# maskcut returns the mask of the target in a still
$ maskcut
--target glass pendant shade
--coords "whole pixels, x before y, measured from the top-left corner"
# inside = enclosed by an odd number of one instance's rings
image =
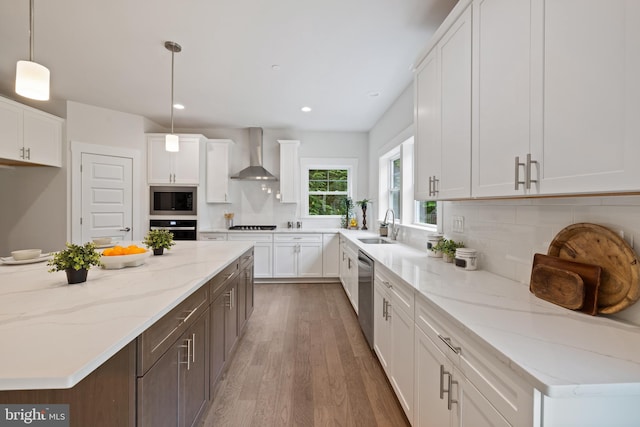
[[[171,134],[167,134],[165,137],[165,150],[169,152],[179,152],[179,138],[177,135]]]
[[[50,74],[49,69],[35,62],[23,60],[17,62],[16,73],[15,91],[20,95],[29,98],[37,100],[49,100]]]

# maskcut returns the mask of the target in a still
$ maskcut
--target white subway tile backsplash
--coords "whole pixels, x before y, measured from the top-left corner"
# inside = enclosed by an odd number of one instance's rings
[[[534,253],[547,253],[550,243],[560,230],[573,223],[584,222],[596,223],[617,232],[622,230],[628,243],[640,238],[640,196],[626,196],[537,198],[514,200],[484,200],[443,202],[443,229],[447,238],[464,241],[466,246],[478,250],[480,268],[501,276],[506,277],[528,286]],[[612,316],[617,319],[640,324],[640,303]],[[465,225],[463,233],[452,233],[452,218],[454,216],[464,216]],[[412,231],[408,229],[407,238],[411,239]]]

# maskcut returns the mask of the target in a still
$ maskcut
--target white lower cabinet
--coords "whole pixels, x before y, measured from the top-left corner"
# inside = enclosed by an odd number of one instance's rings
[[[327,233],[322,235],[323,243],[323,277],[330,277],[334,278],[339,276],[340,256],[339,233]]]
[[[274,255],[273,265],[274,277],[322,277],[323,257],[323,249],[322,234],[299,234],[275,234],[273,247]]]
[[[340,244],[340,279],[346,294],[350,301],[356,313],[358,313],[358,262],[357,249],[352,245],[343,237],[341,237]]]
[[[273,272],[273,233],[251,233],[240,232],[236,233],[228,233],[228,241],[254,241],[254,278],[270,278],[274,277]]]
[[[502,363],[487,353],[467,337],[433,307],[421,299],[417,299],[415,315],[415,410],[414,425],[422,427],[441,426],[516,426],[533,425],[533,388],[517,377]]]
[[[374,292],[374,350],[377,354],[408,419],[413,419],[414,403],[414,331],[413,306],[413,293],[405,284],[394,281],[386,274],[382,267],[375,266]]]

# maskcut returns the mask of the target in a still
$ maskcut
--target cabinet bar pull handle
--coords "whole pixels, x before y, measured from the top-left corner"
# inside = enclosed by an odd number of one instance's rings
[[[191,356],[192,354],[191,362],[194,363],[195,363],[195,341],[196,343],[195,337],[195,333],[192,334],[191,347]]]
[[[526,158],[525,175],[525,185],[526,189],[530,189],[531,187],[531,183],[536,183],[538,182],[537,178],[536,180],[532,180],[531,177],[532,169],[531,165],[534,164],[538,165],[538,161],[532,160],[531,159],[531,155],[532,154],[528,153]]]
[[[26,158],[30,160],[30,148],[27,148],[26,151]]]
[[[431,196],[432,196],[433,193],[432,188],[432,182],[433,184],[432,178],[433,177],[429,176],[429,186],[428,195]]]
[[[440,192],[439,191],[437,188],[439,187],[439,178],[438,180],[434,174],[433,179],[433,196],[438,196],[436,195]]]
[[[24,147],[22,147],[19,149],[20,153],[19,157],[24,159],[25,157],[25,151]]]
[[[387,301],[387,305],[386,316],[385,320],[387,320],[388,321],[390,317],[391,319],[391,314],[389,310],[392,306],[390,303],[390,302]]]
[[[440,399],[444,399],[444,392],[445,394],[444,385],[444,375],[448,373],[444,370],[444,365],[440,365]]]
[[[180,348],[187,348],[187,361],[185,362],[181,361],[178,363],[183,364],[187,364],[187,370],[190,370],[191,358],[191,339],[186,339],[186,345],[181,345]]]
[[[190,310],[186,317],[178,319],[182,322],[183,323],[187,322],[190,317],[198,310],[198,307],[197,307],[192,310]]]
[[[386,317],[387,303],[386,298],[383,298],[383,307],[382,316],[386,321]]]
[[[458,384],[458,382],[457,381],[453,381],[452,376],[449,372],[448,377],[448,388],[447,392],[448,392],[447,406],[448,410],[452,410],[452,404],[456,403],[457,405],[458,401],[453,399],[452,396],[452,392],[453,392],[452,388],[453,384]]]
[[[438,334],[438,337],[453,351],[457,354],[460,354],[461,352],[461,347],[457,347],[452,344],[451,338],[447,337],[443,337],[442,335]]]
[[[519,174],[520,165],[521,166],[527,166],[523,163],[520,163],[519,158],[519,156],[515,156],[515,184],[514,189],[517,190],[519,189],[519,185],[521,184],[525,184],[525,181],[520,181]]]
[[[383,284],[388,288],[392,288],[392,286],[389,281],[383,281]]]

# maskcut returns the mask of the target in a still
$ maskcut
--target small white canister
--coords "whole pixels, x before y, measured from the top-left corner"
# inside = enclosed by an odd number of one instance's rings
[[[441,258],[442,256],[442,252],[432,250],[432,248],[436,246],[444,237],[444,235],[442,234],[430,234],[427,238],[427,244],[428,256],[431,257]]]
[[[475,249],[465,248],[456,249],[454,264],[457,267],[468,271],[477,270],[477,252]]]

